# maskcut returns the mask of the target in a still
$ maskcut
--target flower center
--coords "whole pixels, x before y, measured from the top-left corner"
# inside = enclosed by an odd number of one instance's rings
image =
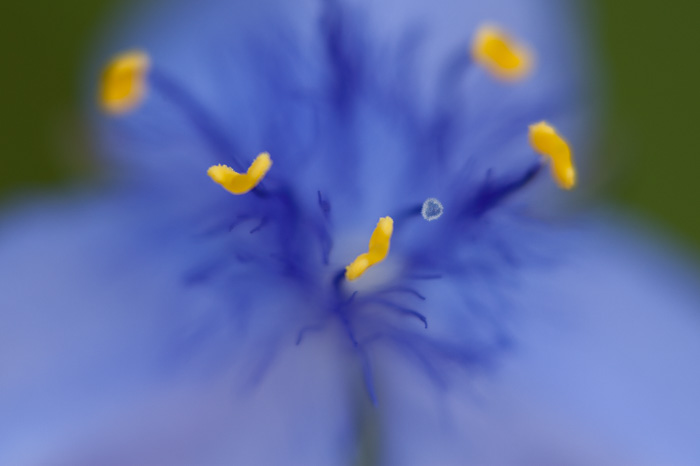
[[[543,121],[521,129],[523,139],[528,138],[535,155],[519,169],[508,173],[493,174],[491,170],[477,183],[458,185],[454,192],[443,186],[436,186],[432,197],[398,212],[377,212],[381,217],[370,237],[366,252],[358,249],[342,264],[331,259],[338,242],[331,220],[331,200],[320,191],[309,197],[310,190],[301,190],[297,179],[284,176],[284,158],[273,168],[274,151],[261,153],[249,163],[241,159],[243,153],[229,140],[227,132],[201,102],[173,77],[161,69],[143,52],[131,52],[117,56],[107,67],[101,81],[100,100],[102,109],[110,115],[124,117],[133,112],[152,94],[157,94],[179,112],[218,157],[226,157],[227,165],[212,165],[207,172],[210,178],[229,193],[246,198],[229,201],[239,203],[228,231],[236,230],[235,258],[251,270],[257,267],[296,286],[298,295],[303,295],[318,312],[308,311],[303,318],[313,321],[299,329],[296,343],[300,345],[308,334],[323,329],[331,322],[339,322],[364,364],[369,364],[362,345],[388,335],[396,342],[405,343],[405,337],[383,320],[408,318],[427,331],[430,322],[421,307],[430,297],[419,291],[418,283],[439,280],[465,258],[451,257],[460,238],[454,231],[475,223],[537,177],[545,163],[550,163],[553,180],[563,189],[572,189],[576,183],[576,172],[570,147],[553,127]],[[470,49],[472,61],[488,71],[494,77],[511,83],[526,78],[535,61],[529,49],[495,27],[485,26],[477,31]],[[383,183],[388,165],[372,160],[370,177]],[[250,220],[255,222],[246,234],[237,229]],[[348,102],[343,99],[335,103],[346,112]],[[385,280],[376,280],[378,271],[384,271]],[[351,85],[348,80],[338,79],[339,86]],[[453,173],[443,173],[441,178],[446,179]],[[362,232],[370,226],[357,225]],[[368,380],[368,391],[372,394],[373,388]],[[351,72],[338,66],[338,72]],[[340,92],[345,97],[353,95]]]

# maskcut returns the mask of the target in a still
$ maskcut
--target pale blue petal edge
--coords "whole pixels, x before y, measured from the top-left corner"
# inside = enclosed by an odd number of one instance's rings
[[[346,366],[333,338],[312,338],[299,347],[294,344],[299,327],[286,325],[283,315],[290,310],[258,302],[246,326],[238,320],[244,312],[210,286],[204,290],[183,286],[183,267],[196,252],[182,247],[179,235],[162,233],[176,228],[171,215],[154,218],[151,212],[168,210],[153,194],[121,192],[113,196],[85,196],[82,201],[54,201],[6,217],[0,225],[0,407],[0,463],[45,466],[110,464],[128,466],[163,464],[176,465],[272,464],[347,465],[352,459],[356,428]]]
[[[700,376],[696,366],[700,355],[700,285],[692,268],[658,250],[653,241],[639,240],[639,231],[616,229],[608,225],[619,220],[608,217],[593,224],[578,223],[567,231],[561,231],[550,247],[558,249],[560,263],[519,274],[504,299],[513,304],[510,316],[502,321],[510,330],[512,345],[501,353],[495,365],[486,371],[450,369],[445,387],[426,375],[423,364],[387,346],[377,346],[372,355],[377,366],[382,428],[382,464],[407,466],[431,464],[445,466],[472,464],[486,466],[585,465],[690,466],[700,463]],[[455,315],[443,317],[459,326]]]

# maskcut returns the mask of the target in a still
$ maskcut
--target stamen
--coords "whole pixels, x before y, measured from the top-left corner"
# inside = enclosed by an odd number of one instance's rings
[[[219,165],[210,167],[207,173],[212,179],[215,182],[233,194],[238,195],[247,193],[253,189],[260,183],[272,166],[272,162],[268,153],[261,153],[253,162],[245,174],[240,174],[231,168],[225,165]]]
[[[390,246],[390,242],[393,232],[394,220],[390,217],[385,217],[380,219],[371,237],[369,244],[368,252],[360,255],[346,268],[345,277],[350,281],[356,280],[362,276],[368,268],[384,260],[388,254]]]
[[[318,202],[321,209],[325,218],[328,219],[329,216],[331,211],[331,205],[329,201],[322,196],[321,190],[317,191],[318,198]]]
[[[496,180],[492,179],[489,172],[482,186],[475,194],[472,200],[467,203],[463,212],[471,217],[480,217],[487,212],[503,202],[512,195],[524,188],[537,177],[542,170],[545,161],[538,160],[537,162],[524,172],[515,174],[514,176],[504,177]]]
[[[531,70],[533,61],[532,54],[527,47],[521,44],[495,26],[485,25],[478,30],[472,45],[472,55],[474,60],[486,68],[491,74],[500,79],[508,81],[518,80],[527,76]]]
[[[530,126],[529,133],[530,143],[534,150],[540,154],[547,157],[551,160],[552,168],[552,176],[560,187],[569,190],[576,186],[576,170],[574,165],[570,148],[567,142],[559,136],[554,128],[545,122],[541,122]]]
[[[428,198],[424,203],[421,210],[421,214],[426,221],[432,221],[436,220],[442,216],[444,212],[444,208],[442,204],[438,199],[434,198]]]
[[[146,93],[146,79],[150,66],[150,59],[146,53],[139,51],[131,51],[116,56],[104,70],[101,81],[99,97],[99,102],[103,110],[107,113],[114,115],[124,114],[136,108],[144,100]]]

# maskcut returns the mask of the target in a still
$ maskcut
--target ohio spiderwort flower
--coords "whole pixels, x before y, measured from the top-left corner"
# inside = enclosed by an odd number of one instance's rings
[[[107,192],[37,206],[9,217],[0,231],[0,463],[11,465],[354,465],[542,465],[579,464],[692,465],[699,461],[700,381],[688,363],[700,352],[695,281],[628,231],[614,229],[609,218],[557,219],[546,198],[563,197],[578,183],[573,149],[586,129],[580,118],[581,63],[568,11],[560,2],[532,0],[457,1],[208,0],[164,2],[127,35],[99,81],[99,134],[116,178]]]

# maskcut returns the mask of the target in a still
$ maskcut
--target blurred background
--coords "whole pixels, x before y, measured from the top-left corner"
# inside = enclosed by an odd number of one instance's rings
[[[600,155],[616,173],[602,193],[605,199],[652,218],[683,240],[700,247],[700,218],[694,212],[694,200],[700,197],[700,182],[695,181],[700,169],[700,155],[694,140],[700,105],[700,68],[696,61],[700,32],[697,21],[700,5],[694,0],[672,0],[663,6],[656,0],[636,0],[632,6],[625,0],[585,0],[590,2],[595,29],[592,33],[605,67],[603,74],[608,83],[607,110],[601,117],[606,130]],[[13,2],[11,15],[4,14],[5,25],[0,30],[2,56],[0,126],[0,202],[21,191],[41,189],[71,182],[90,173],[89,151],[81,131],[78,109],[87,84],[83,82],[86,57],[91,49],[91,40],[99,36],[99,29],[116,5],[124,6],[125,0],[63,0],[59,2]]]

